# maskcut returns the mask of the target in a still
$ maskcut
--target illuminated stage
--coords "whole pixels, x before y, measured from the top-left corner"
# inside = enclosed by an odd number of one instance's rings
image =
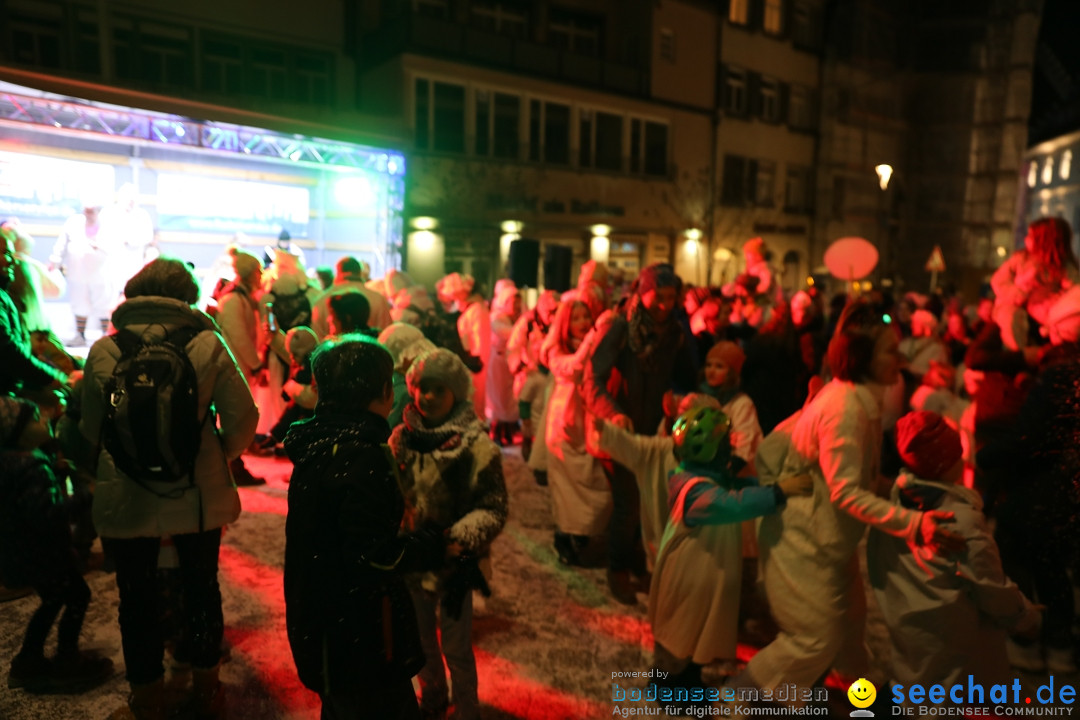
[[[86,100],[0,81],[0,217],[16,217],[38,242],[32,254],[45,263],[64,219],[80,211],[85,197],[95,196],[109,203],[115,190],[130,182],[136,187],[139,204],[153,219],[158,249],[206,269],[233,239],[260,252],[285,230],[304,253],[308,266],[330,265],[347,253],[370,263],[373,277],[381,277],[390,268],[399,267],[406,165],[404,156],[397,150]],[[214,117],[214,106],[205,106],[206,117]],[[192,104],[175,103],[190,113]]]

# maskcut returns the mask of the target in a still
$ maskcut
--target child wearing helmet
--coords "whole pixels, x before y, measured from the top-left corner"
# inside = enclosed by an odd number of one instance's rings
[[[679,698],[678,689],[701,687],[701,665],[735,658],[742,568],[741,535],[740,522],[774,512],[783,506],[790,495],[808,495],[812,486],[809,476],[784,477],[776,485],[760,486],[754,477],[738,477],[732,472],[731,419],[721,411],[708,406],[691,409],[677,419],[673,432],[675,451],[680,461],[668,480],[669,521],[660,546],[651,585],[648,615],[655,639],[655,663],[665,674],[658,682],[663,703],[665,689],[675,689],[666,701]]]

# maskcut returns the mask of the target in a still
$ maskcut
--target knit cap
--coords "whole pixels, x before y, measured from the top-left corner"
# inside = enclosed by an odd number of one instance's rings
[[[435,348],[434,344],[427,340],[421,331],[413,325],[403,322],[395,322],[382,330],[378,337],[379,342],[386,346],[393,358],[395,370],[401,372],[403,367],[409,367],[412,360],[427,351]]]
[[[736,375],[741,375],[741,370],[746,358],[744,351],[735,343],[728,341],[720,341],[713,345],[710,349],[707,355],[707,359],[719,360],[725,364]]]
[[[948,425],[940,414],[927,411],[915,411],[907,414],[898,421],[896,426],[897,446],[900,456],[907,468],[918,477],[927,480],[938,480],[962,458],[961,440],[958,432]]]
[[[232,265],[238,278],[242,279],[246,278],[256,271],[262,269],[262,263],[256,256],[234,245],[228,248],[228,252],[232,258]]]
[[[436,348],[418,356],[412,364],[406,376],[406,381],[410,394],[416,393],[423,379],[434,379],[443,382],[453,394],[457,403],[472,399],[473,386],[471,373],[457,354],[444,348]]]
[[[315,348],[318,344],[318,339],[315,333],[309,327],[303,326],[298,326],[288,331],[285,338],[286,347],[292,357],[298,359],[306,358]]]
[[[742,248],[744,255],[755,254],[760,257],[764,257],[765,247],[764,240],[760,237],[755,237],[745,242]]]

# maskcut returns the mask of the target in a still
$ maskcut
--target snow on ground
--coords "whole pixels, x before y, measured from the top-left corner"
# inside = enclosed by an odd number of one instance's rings
[[[607,591],[603,568],[568,568],[560,565],[551,547],[552,527],[549,490],[536,485],[515,448],[503,454],[512,507],[509,523],[493,548],[493,597],[484,600],[477,596],[474,636],[484,720],[524,719],[559,720],[612,717],[612,672],[645,672],[650,668],[652,636],[645,618],[644,594],[635,608],[616,604]],[[225,534],[221,554],[221,583],[231,660],[222,667],[231,719],[312,720],[318,717],[318,698],[299,685],[285,636],[282,580],[287,481],[291,466],[286,460],[248,458],[249,468],[268,479],[267,486],[241,489],[244,514]],[[82,720],[104,718],[124,702],[127,694],[117,621],[117,592],[113,575],[95,571],[86,576],[94,594],[83,632],[83,646],[104,653],[115,661],[118,674],[104,686],[80,695],[35,696],[0,685],[0,720]],[[5,674],[37,601],[32,596],[0,605],[0,670]],[[884,629],[872,610],[868,637],[878,660],[871,679],[883,678],[887,644]],[[832,716],[845,716],[850,707],[834,692]],[[720,668],[709,668],[705,678],[719,681]],[[644,687],[645,680],[623,681],[621,687]],[[740,646],[743,661],[754,652],[754,647]]]

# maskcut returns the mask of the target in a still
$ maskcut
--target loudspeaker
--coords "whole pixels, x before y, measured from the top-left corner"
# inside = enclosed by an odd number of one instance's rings
[[[573,252],[570,247],[552,244],[545,247],[544,268],[544,288],[550,290],[554,290],[561,293],[571,289],[571,271],[573,256]]]
[[[509,246],[508,262],[509,268],[509,276],[518,288],[529,287],[535,289],[538,285],[538,278],[540,254],[540,244],[538,240],[532,239],[519,239],[511,242]]]

